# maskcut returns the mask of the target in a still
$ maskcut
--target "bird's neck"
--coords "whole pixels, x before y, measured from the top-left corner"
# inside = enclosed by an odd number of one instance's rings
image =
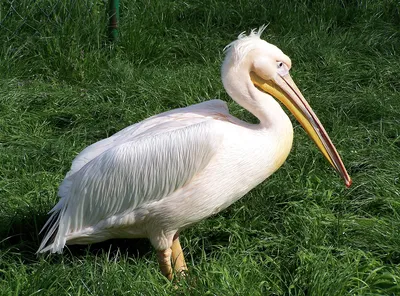
[[[255,137],[251,143],[253,153],[250,160],[254,166],[254,173],[250,175],[254,178],[254,186],[265,179],[279,168],[285,161],[292,147],[293,135],[293,127],[291,121],[278,102],[271,96],[257,89],[252,82],[249,75],[235,73],[231,74],[226,72],[223,76],[223,83],[228,94],[241,106],[249,111],[259,119],[260,123],[252,126],[256,133],[252,133]]]
[[[256,88],[251,80],[248,72],[229,71],[223,76],[223,81],[225,89],[232,99],[259,119],[261,128],[270,129],[282,127],[292,128],[290,120],[277,101],[272,97]]]

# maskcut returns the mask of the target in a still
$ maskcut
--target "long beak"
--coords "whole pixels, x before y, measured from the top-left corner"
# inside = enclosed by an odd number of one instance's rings
[[[266,81],[253,72],[251,72],[251,80],[258,88],[268,93],[276,98],[284,104],[296,118],[316,144],[326,158],[340,175],[344,180],[347,187],[351,187],[352,181],[336,149],[318,118],[293,81],[290,75],[281,76],[279,75],[273,80]]]

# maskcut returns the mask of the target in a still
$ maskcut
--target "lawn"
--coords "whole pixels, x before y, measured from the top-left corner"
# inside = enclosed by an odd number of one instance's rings
[[[255,1],[121,1],[120,40],[114,44],[107,40],[106,0],[1,1],[0,8],[0,190],[0,295],[333,295],[400,295],[400,6],[397,0],[313,1],[309,0]],[[220,81],[220,67],[223,57],[223,48],[243,31],[258,27],[263,24],[269,24],[263,38],[279,47],[293,59],[292,76],[324,125],[343,158],[354,184],[348,189],[295,120],[295,138],[291,154],[280,170],[228,209],[183,232],[181,238],[190,270],[189,276],[179,282],[169,283],[159,272],[155,252],[147,240],[115,240],[89,246],[71,246],[61,255],[35,255],[42,236],[38,234],[48,217],[47,213],[57,201],[57,189],[75,156],[86,146],[108,136],[129,125],[160,112],[214,98],[227,101],[232,114],[244,120],[254,122],[254,117],[230,100]]]

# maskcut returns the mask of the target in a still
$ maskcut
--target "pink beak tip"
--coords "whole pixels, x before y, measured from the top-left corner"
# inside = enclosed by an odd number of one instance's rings
[[[348,189],[352,184],[352,180],[349,176],[349,178],[345,180],[345,184]]]

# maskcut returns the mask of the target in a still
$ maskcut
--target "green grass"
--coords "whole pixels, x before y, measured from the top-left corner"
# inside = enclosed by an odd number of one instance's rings
[[[399,6],[397,1],[215,1],[121,1],[120,43],[108,44],[104,1],[21,1],[4,1],[0,6],[0,255],[0,295],[273,295],[400,295],[400,32]],[[160,112],[213,98],[219,98],[228,101],[233,114],[245,120],[254,121],[253,117],[230,101],[221,84],[219,74],[223,48],[241,32],[270,23],[263,37],[278,46],[293,59],[292,76],[320,118],[340,152],[353,180],[353,187],[347,189],[300,127],[295,124],[295,140],[291,155],[280,170],[241,200],[223,212],[196,225],[181,235],[191,274],[186,279],[172,285],[159,273],[155,254],[147,240],[118,240],[90,246],[74,246],[66,249],[63,255],[35,256],[41,238],[38,232],[48,217],[47,213],[57,201],[57,188],[77,153],[89,144],[108,136],[128,125]]]

